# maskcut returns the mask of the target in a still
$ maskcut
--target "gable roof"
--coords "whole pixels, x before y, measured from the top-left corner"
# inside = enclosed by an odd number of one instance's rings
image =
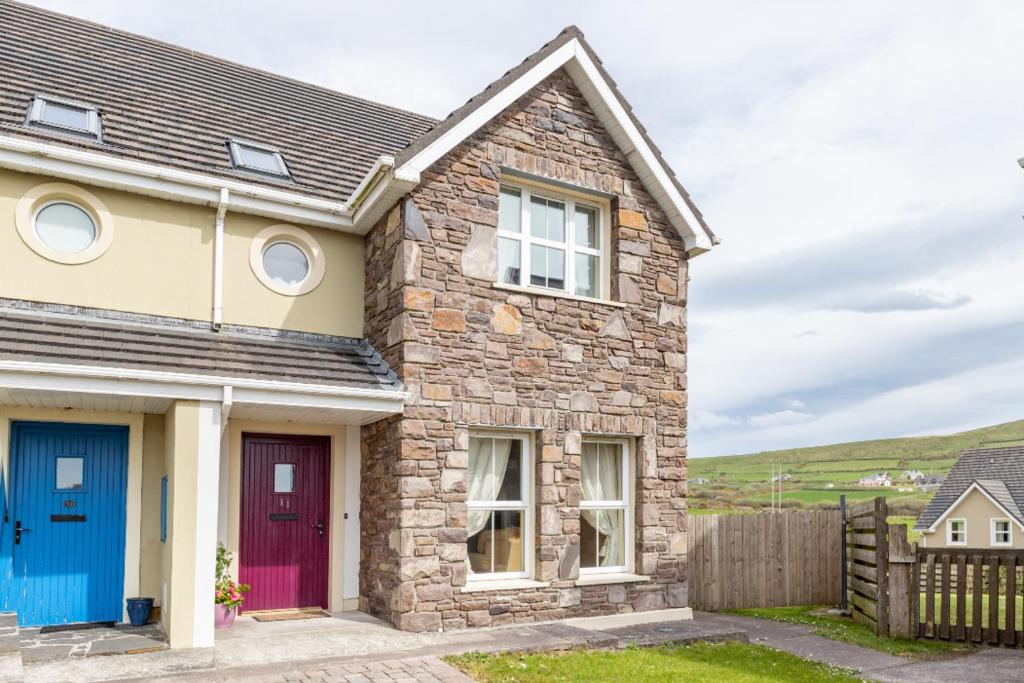
[[[135,160],[195,171],[333,200],[343,200],[350,196],[381,155],[395,154],[435,125],[434,119],[244,66],[152,39],[26,5],[0,0],[0,134],[32,138]],[[31,101],[39,93],[96,105],[102,121],[102,142],[24,125]],[[292,175],[289,181],[233,168],[227,144],[229,138],[245,139],[278,148]]]
[[[560,69],[567,71],[693,255],[709,249],[718,241],[579,29],[571,26],[441,121],[255,69],[141,36],[7,0],[0,0],[0,167],[83,180],[94,184],[363,234],[418,182],[423,171],[546,77]],[[37,95],[48,95],[96,106],[101,117],[101,140],[26,125],[28,108]],[[240,139],[278,149],[292,175],[288,179],[233,168],[229,151],[229,140]],[[231,192],[226,206],[221,188]]]
[[[1009,447],[969,449],[963,452],[925,509],[917,519],[914,528],[920,530],[931,529],[948,514],[973,487],[977,487],[1020,524],[1024,525],[1024,446],[1009,446]]]

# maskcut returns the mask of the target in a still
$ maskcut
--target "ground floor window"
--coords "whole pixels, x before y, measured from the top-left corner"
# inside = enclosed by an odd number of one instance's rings
[[[580,566],[583,573],[619,572],[628,571],[628,559],[631,555],[629,545],[633,539],[630,531],[629,450],[626,441],[588,441],[583,444],[581,462],[581,483]]]
[[[529,442],[525,436],[493,434],[477,434],[470,437],[468,464],[468,560],[471,579],[526,578],[530,564],[530,489]]]

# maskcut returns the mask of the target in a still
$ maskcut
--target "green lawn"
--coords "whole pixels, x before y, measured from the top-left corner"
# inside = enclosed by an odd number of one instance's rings
[[[1021,630],[1024,626],[1024,596],[1017,595],[1015,599],[1015,630]],[[980,627],[988,627],[988,612],[990,601],[987,594],[982,594],[982,611]],[[972,595],[968,594],[965,600],[966,624],[973,627],[973,604]],[[1006,595],[999,595],[998,620],[999,627],[1003,628],[1005,624],[1005,617]],[[938,593],[939,580],[936,580],[936,594],[934,598],[934,616],[936,624],[941,619],[941,599]],[[956,620],[957,597],[955,591],[950,596],[950,619],[954,624]],[[925,621],[927,600],[926,595],[922,592],[920,599],[919,615],[922,622]],[[987,591],[987,579],[984,586]],[[969,591],[974,589],[969,587]]]
[[[855,622],[850,618],[824,614],[826,607],[800,606],[796,607],[768,608],[731,610],[730,613],[739,615],[812,626],[814,632],[818,635],[835,640],[854,644],[895,655],[918,659],[928,659],[971,650],[970,645],[940,641],[880,637],[875,635],[873,627]]]
[[[912,516],[900,516],[890,515],[887,519],[888,524],[902,524],[907,527],[908,541],[912,543],[920,541],[921,533],[912,529],[917,518]]]
[[[852,682],[860,680],[847,671],[807,661],[794,655],[761,646],[737,642],[720,643],[697,643],[690,645],[669,645],[651,648],[633,648],[617,651],[589,650],[540,654],[471,654],[447,657],[446,661],[482,683],[618,683],[624,681],[642,681],[646,683],[669,683],[680,681],[691,683],[764,683],[783,681],[791,683]]]

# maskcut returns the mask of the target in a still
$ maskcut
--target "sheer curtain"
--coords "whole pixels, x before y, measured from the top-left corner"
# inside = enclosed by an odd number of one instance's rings
[[[513,441],[508,439],[470,438],[468,465],[468,500],[474,502],[495,501],[504,477]],[[472,537],[483,529],[486,524],[491,512],[486,510],[470,510],[468,516],[468,536]],[[491,456],[493,446],[493,465]]]
[[[621,469],[617,447],[609,444],[584,444],[582,462],[582,485],[584,501],[613,501],[621,499],[620,486]],[[605,538],[599,549],[598,565],[603,567],[620,565],[620,539],[624,514],[618,514],[618,510],[601,510],[585,509],[580,512],[586,521]]]

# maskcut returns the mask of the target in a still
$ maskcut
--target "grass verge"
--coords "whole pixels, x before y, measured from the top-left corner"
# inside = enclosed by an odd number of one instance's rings
[[[941,641],[882,637],[875,635],[873,627],[855,622],[851,618],[825,614],[826,607],[802,606],[792,607],[729,610],[730,614],[812,626],[814,634],[834,640],[853,644],[894,655],[916,659],[933,659],[971,651],[972,646],[962,643],[953,643]]]
[[[691,683],[763,683],[785,681],[790,683],[851,682],[861,680],[848,671],[811,662],[791,654],[756,645],[738,642],[680,644],[647,648],[633,647],[619,651],[588,650],[539,654],[485,654],[475,653],[446,657],[446,661],[482,683],[618,683],[622,681],[643,681],[647,683],[666,683],[680,681]]]

